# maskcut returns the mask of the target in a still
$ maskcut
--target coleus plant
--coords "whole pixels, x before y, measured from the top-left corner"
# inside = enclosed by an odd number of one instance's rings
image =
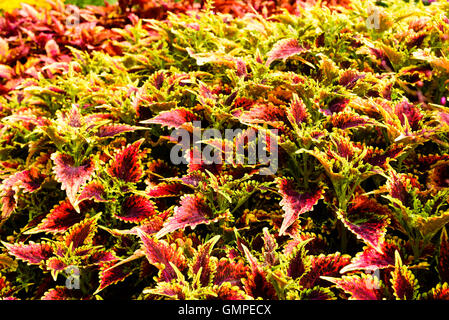
[[[449,37],[448,2],[440,1],[428,3],[387,0],[382,5],[354,0],[328,2],[292,1],[119,1],[117,5],[89,6],[83,9],[57,1],[49,1],[46,9],[28,5],[0,15],[0,207],[0,298],[5,299],[281,299],[328,300],[449,299],[449,243],[446,227],[449,217],[449,156],[448,61],[445,56]],[[250,160],[257,145],[277,156],[256,162]],[[183,131],[190,142],[181,145],[173,133]],[[378,26],[366,23],[376,7]],[[203,157],[204,151],[217,155],[212,162]],[[228,129],[237,133],[230,137],[223,134]],[[222,135],[210,135],[210,128]],[[173,150],[180,152],[173,162]]]

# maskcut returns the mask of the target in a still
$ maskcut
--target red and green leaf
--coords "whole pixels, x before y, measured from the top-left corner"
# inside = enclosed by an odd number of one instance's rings
[[[67,230],[76,223],[80,222],[83,218],[82,214],[78,213],[67,198],[58,204],[54,206],[50,212],[35,228],[31,229],[25,233],[30,234],[41,232],[61,233]]]
[[[349,300],[381,300],[383,296],[382,293],[382,288],[383,286],[380,280],[376,276],[368,275],[363,273],[359,275],[345,276],[341,277],[343,278],[322,277],[322,279],[329,281],[335,284],[337,288],[342,290],[349,295]]]
[[[200,246],[198,250],[193,258],[192,263],[190,268],[192,275],[196,276],[200,271],[201,273],[199,276],[199,282],[201,286],[205,287],[209,284],[212,272],[212,263],[210,260],[210,255],[213,247],[219,239],[219,236],[215,236],[204,244]]]
[[[142,144],[144,140],[142,139],[129,145],[123,149],[118,152],[115,157],[111,162],[107,170],[110,175],[126,182],[138,182],[142,178],[143,174],[143,169],[141,164],[141,160],[142,154],[139,149]]]
[[[362,196],[357,196],[350,204],[346,213],[339,211],[337,214],[340,219],[346,227],[360,239],[380,252],[382,247],[390,220],[388,218],[388,210],[379,204],[375,200]]]
[[[377,269],[392,268],[395,266],[395,252],[398,248],[397,244],[391,241],[385,241],[382,246],[380,252],[372,247],[365,247],[364,251],[357,253],[355,257],[351,261],[351,263],[345,266],[339,273],[343,273],[355,270],[368,270],[373,271]]]
[[[280,235],[283,235],[288,228],[296,221],[301,214],[308,212],[312,210],[314,205],[322,198],[324,193],[322,189],[317,189],[307,192],[300,193],[296,189],[295,184],[292,179],[286,178],[279,178],[277,181],[278,186],[282,199],[280,203],[285,213],[283,222],[279,232]]]
[[[415,277],[411,271],[406,267],[408,266],[403,265],[400,257],[398,252],[396,251],[395,257],[396,257],[395,265],[395,269],[391,273],[391,283],[393,290],[394,295],[397,299],[402,300],[411,300],[415,299],[418,291],[419,286],[417,281]]]
[[[187,262],[185,257],[180,251],[163,240],[159,240],[146,234],[142,230],[137,229],[138,234],[143,243],[143,248],[149,263],[157,267],[160,271],[159,275],[160,281],[170,282],[172,280],[177,279],[177,274],[170,262],[181,272],[185,272],[187,268]]]
[[[160,112],[157,116],[151,119],[142,121],[139,123],[146,124],[159,124],[166,127],[171,128],[179,128],[185,124],[201,120],[193,113],[185,108],[172,109],[174,110]]]
[[[58,152],[54,152],[51,157],[54,162],[54,166],[53,168],[57,181],[62,184],[62,190],[66,190],[67,196],[71,204],[77,209],[76,202],[76,197],[79,190],[91,177],[95,169],[95,165],[92,159],[89,159],[80,165],[76,165],[73,157],[67,154],[63,154]]]
[[[71,247],[73,251],[74,250],[82,246],[87,244],[91,244],[94,236],[97,229],[97,220],[99,216],[98,215],[93,217],[84,219],[84,220],[74,225],[65,233],[64,238],[64,242],[67,247]]]
[[[304,47],[299,44],[297,39],[284,39],[275,43],[273,47],[269,53],[266,62],[266,66],[270,66],[273,61],[281,59],[285,61],[289,57],[308,51],[308,48]]]
[[[157,214],[156,208],[154,203],[150,200],[143,196],[138,195],[134,195],[128,197],[123,201],[120,214],[115,214],[114,217],[127,222],[138,223],[148,218]]]
[[[312,288],[318,285],[322,287],[327,285],[319,276],[328,276],[333,277],[338,276],[343,267],[347,266],[351,262],[351,257],[348,255],[343,255],[338,252],[337,253],[326,255],[322,254],[318,256],[310,256],[310,266],[309,271],[300,279],[300,284],[306,288]]]
[[[116,262],[112,261],[109,261],[102,264],[99,274],[100,284],[95,293],[96,294],[104,289],[109,286],[125,280],[129,276],[131,275],[127,266],[123,264],[115,267]]]
[[[7,249],[9,253],[17,258],[26,262],[29,264],[33,264],[38,265],[45,261],[53,255],[54,249],[50,244],[46,243],[37,243],[31,242],[28,244],[21,243],[13,244],[2,242],[2,243]]]
[[[209,224],[224,218],[228,215],[228,212],[214,217],[212,210],[208,205],[204,197],[199,194],[195,195],[186,195],[181,200],[180,206],[175,207],[173,216],[169,218],[162,229],[158,232],[157,237],[161,237],[178,229],[185,229],[187,226],[193,229],[200,224]]]

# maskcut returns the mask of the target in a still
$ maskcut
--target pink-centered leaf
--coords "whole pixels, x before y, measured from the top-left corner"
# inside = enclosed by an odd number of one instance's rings
[[[282,197],[280,204],[285,212],[283,221],[279,233],[282,236],[288,228],[297,220],[300,215],[304,213],[312,210],[314,205],[323,197],[323,189],[318,189],[307,192],[300,193],[296,189],[295,183],[292,179],[288,178],[279,178],[277,181],[279,191]]]
[[[105,199],[106,193],[104,187],[100,182],[96,181],[94,181],[87,183],[82,189],[80,195],[78,196],[77,203],[81,203],[83,201],[92,199],[97,202],[105,202],[109,201]]]
[[[322,279],[327,280],[335,284],[337,288],[342,290],[350,295],[349,300],[382,300],[382,284],[379,279],[375,276],[370,275],[362,273],[361,275],[344,276],[340,278],[327,277],[323,276]]]
[[[171,128],[179,128],[183,125],[194,121],[198,121],[201,119],[193,113],[187,109],[182,108],[175,109],[161,112],[154,118],[142,121],[139,123],[146,124],[159,124],[166,127]]]
[[[30,242],[29,244],[19,243],[15,244],[11,244],[4,242],[1,243],[6,247],[10,254],[14,256],[18,259],[22,260],[30,264],[39,264],[49,258],[53,255],[53,249],[51,245],[47,243],[38,243]]]
[[[244,123],[248,123],[255,124],[259,123],[272,125],[276,127],[279,126],[280,123],[285,122],[287,115],[285,109],[279,106],[276,106],[272,104],[262,103],[264,104],[257,104],[253,106],[250,110],[244,112],[240,115],[239,120]]]
[[[112,137],[119,134],[126,132],[132,132],[142,128],[123,124],[107,124],[109,125],[104,125],[99,128],[97,133],[95,135],[101,138]]]
[[[270,66],[273,61],[281,59],[285,61],[289,57],[308,51],[308,49],[304,47],[299,44],[297,39],[284,39],[277,42],[273,47],[269,53],[266,62],[266,66]]]
[[[79,165],[75,165],[75,161],[71,155],[54,152],[51,157],[55,164],[53,168],[57,181],[62,184],[62,190],[66,190],[67,196],[71,204],[78,210],[76,203],[76,197],[79,190],[91,177],[95,169],[94,161],[90,158]]]
[[[368,246],[364,248],[364,251],[357,253],[355,257],[351,261],[351,263],[347,265],[340,270],[340,273],[344,274],[343,273],[356,270],[363,270],[374,271],[377,269],[391,268],[395,266],[395,251],[398,250],[398,246],[393,242],[389,241],[385,241],[382,246],[381,253],[374,248]]]
[[[337,215],[344,225],[360,239],[380,252],[381,252],[386,233],[387,226],[389,225],[390,221],[388,217],[388,209],[379,204],[374,200],[364,196],[357,196],[350,204],[346,212],[339,211]]]
[[[174,215],[168,219],[163,228],[156,235],[158,238],[179,229],[185,229],[187,226],[193,229],[200,224],[210,224],[211,222],[215,222],[226,217],[228,215],[228,211],[218,216],[213,216],[212,209],[208,205],[204,197],[199,194],[187,195],[182,198],[179,206],[174,209]]]

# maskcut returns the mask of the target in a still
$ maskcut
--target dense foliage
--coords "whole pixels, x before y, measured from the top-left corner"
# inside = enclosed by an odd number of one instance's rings
[[[309,1],[181,1],[173,2],[122,0],[116,5],[77,7],[55,1],[44,7],[26,6],[0,15],[0,240],[0,297],[6,299],[391,299],[449,299],[449,240],[444,226],[449,220],[449,110],[447,102],[449,84],[449,25],[447,1],[329,1],[328,5]],[[210,163],[198,157],[199,148],[215,150],[224,158],[239,146],[249,153],[254,149],[247,138],[251,131],[277,140],[276,172],[263,171],[267,163],[233,162]],[[174,164],[169,155],[176,142],[170,134],[176,129],[186,130],[192,139],[198,138],[197,120],[204,129],[241,129],[234,139],[209,138],[182,150],[186,163]],[[66,284],[75,278],[80,280],[79,289]]]

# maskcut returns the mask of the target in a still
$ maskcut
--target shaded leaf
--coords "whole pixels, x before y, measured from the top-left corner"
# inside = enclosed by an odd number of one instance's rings
[[[277,181],[278,186],[282,199],[280,203],[285,213],[283,222],[279,232],[280,235],[283,235],[287,229],[289,227],[298,219],[299,215],[312,210],[314,205],[323,197],[323,189],[318,189],[308,192],[299,193],[296,189],[295,185],[292,179],[288,178],[279,178]]]

